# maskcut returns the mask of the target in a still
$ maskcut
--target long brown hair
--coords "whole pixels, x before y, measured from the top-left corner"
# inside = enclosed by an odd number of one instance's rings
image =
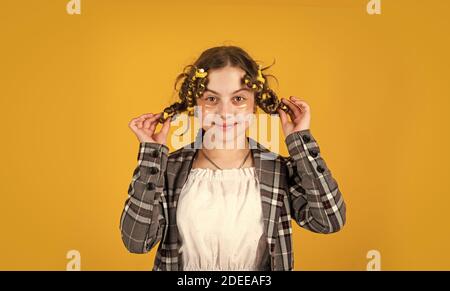
[[[269,87],[269,83],[266,77],[272,77],[276,79],[273,75],[267,74],[262,74],[264,81],[258,78],[258,69],[260,68],[262,72],[273,66],[275,62],[271,65],[266,67],[262,67],[245,51],[241,48],[236,46],[218,46],[207,49],[203,52],[194,63],[185,67],[182,73],[177,76],[174,87],[178,94],[180,100],[165,108],[162,115],[159,120],[162,124],[168,117],[182,112],[187,111],[189,116],[193,115],[194,106],[196,105],[196,99],[201,97],[208,83],[208,78],[196,78],[194,77],[198,69],[202,69],[206,72],[211,69],[217,69],[229,66],[240,68],[246,72],[241,82],[255,91],[255,101],[257,106],[261,108],[264,112],[271,114],[276,114],[278,107],[287,112],[288,110],[287,106],[280,101],[274,91]],[[177,89],[177,84],[182,81],[180,89]]]

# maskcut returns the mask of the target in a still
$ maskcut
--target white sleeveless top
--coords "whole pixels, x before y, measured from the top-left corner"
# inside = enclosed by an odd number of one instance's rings
[[[192,168],[190,174],[181,191],[177,207],[177,225],[182,243],[179,251],[182,255],[184,270],[269,270],[269,254],[265,237],[259,183],[253,166],[246,168],[240,168],[216,170],[205,168]]]

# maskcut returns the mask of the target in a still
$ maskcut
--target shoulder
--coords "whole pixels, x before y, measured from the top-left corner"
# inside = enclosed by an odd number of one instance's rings
[[[290,156],[284,156],[279,153],[270,150],[258,142],[254,142],[253,151],[254,155],[257,155],[257,157],[263,160],[269,160],[285,164],[290,161]]]
[[[183,147],[180,148],[173,151],[168,154],[169,159],[173,159],[181,156],[182,155]]]
[[[182,162],[185,160],[190,160],[193,156],[194,155],[196,150],[193,143],[186,145],[177,149],[173,151],[168,154],[168,161],[171,162]]]
[[[256,147],[253,150],[253,154],[256,166],[260,167],[265,173],[277,173],[282,176],[289,175],[290,169],[293,164],[291,156],[284,156],[281,154],[268,149],[259,143],[255,143]]]

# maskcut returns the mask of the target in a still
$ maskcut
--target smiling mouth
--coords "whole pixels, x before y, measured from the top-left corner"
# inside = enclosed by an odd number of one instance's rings
[[[214,125],[220,128],[224,129],[228,129],[233,127],[238,124],[236,121],[235,123],[229,124],[218,124],[214,123]]]

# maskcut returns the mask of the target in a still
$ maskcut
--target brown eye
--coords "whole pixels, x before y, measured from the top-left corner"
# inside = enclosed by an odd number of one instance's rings
[[[236,102],[240,102],[245,101],[245,98],[241,96],[236,96],[235,99]]]
[[[214,103],[216,101],[216,97],[212,96],[207,96],[206,99],[207,102]]]

